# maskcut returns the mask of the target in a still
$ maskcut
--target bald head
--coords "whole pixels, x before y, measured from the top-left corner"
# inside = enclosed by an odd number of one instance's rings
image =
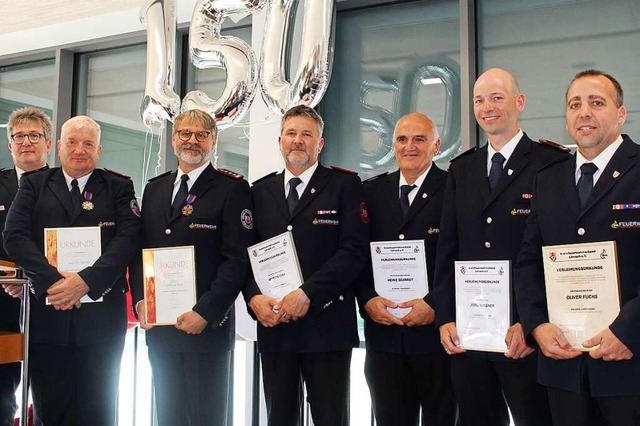
[[[431,129],[428,139],[431,140],[439,138],[438,132],[436,127],[432,120],[426,115],[422,113],[417,112],[413,112],[403,116],[398,121],[394,129],[394,136],[400,126],[407,122],[418,123],[426,128]]]
[[[525,95],[520,92],[518,83],[514,75],[507,71],[497,68],[492,68],[483,73],[477,80],[474,86],[473,97],[474,113],[478,123],[488,135],[489,141],[495,150],[499,150],[519,132],[518,115],[524,108],[526,101]]]
[[[519,94],[519,88],[518,81],[512,73],[500,68],[491,68],[479,76],[474,85],[474,94],[475,96],[476,87],[497,82],[501,83],[509,94],[516,96]]]

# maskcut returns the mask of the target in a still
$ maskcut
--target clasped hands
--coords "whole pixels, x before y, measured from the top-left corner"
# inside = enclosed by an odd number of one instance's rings
[[[59,271],[63,278],[59,280],[47,289],[47,294],[48,302],[57,310],[68,310],[81,307],[80,299],[86,295],[90,290],[87,284],[78,273],[74,273]]]
[[[435,318],[435,312],[422,298],[414,299],[398,304],[380,296],[375,296],[365,303],[364,309],[371,319],[377,323],[384,325],[397,325],[401,326],[405,325],[409,327],[426,325],[432,323]],[[399,318],[389,312],[387,308],[410,308],[411,310],[401,318]]]
[[[310,306],[310,300],[306,294],[302,289],[298,288],[285,296],[282,300],[278,301],[272,297],[260,294],[252,297],[249,302],[249,306],[256,316],[259,322],[265,327],[273,327],[281,323],[287,323],[298,320],[306,315]]]
[[[84,280],[76,273],[58,271],[63,277],[48,288],[47,293],[48,302],[57,310],[68,310],[81,307],[80,299],[87,294],[90,289]],[[22,285],[3,284],[3,288],[6,293],[15,298],[20,298],[22,294]]]

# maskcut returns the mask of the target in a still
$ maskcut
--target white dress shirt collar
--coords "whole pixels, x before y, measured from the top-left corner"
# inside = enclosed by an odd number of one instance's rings
[[[314,173],[318,167],[318,161],[312,166],[310,167],[298,176],[296,177],[300,178],[302,182],[296,187],[299,197],[301,197],[303,193],[310,181]],[[284,175],[284,184],[285,198],[288,194],[289,190],[289,180],[296,176],[292,174],[289,170],[285,168]]]
[[[585,163],[590,162],[596,165],[598,169],[593,176],[593,184],[595,185],[613,156],[622,143],[624,138],[620,135],[613,143],[603,150],[600,154],[590,161],[584,158],[578,149],[576,152],[576,162],[575,179],[576,185],[581,175],[580,167]]]
[[[416,180],[414,183],[415,187],[410,191],[408,195],[409,205],[411,205],[424,181],[430,170],[433,165],[433,162]],[[408,185],[408,184],[401,170],[400,172],[400,176],[398,190],[398,198],[401,194],[399,189],[404,185]]]
[[[487,166],[487,176],[488,176],[492,163],[492,157],[496,152],[500,152],[505,159],[503,166],[506,165],[510,157],[513,153],[519,142],[522,138],[524,134],[520,128],[518,133],[511,139],[498,151],[493,148],[490,142],[487,142],[488,147]]]

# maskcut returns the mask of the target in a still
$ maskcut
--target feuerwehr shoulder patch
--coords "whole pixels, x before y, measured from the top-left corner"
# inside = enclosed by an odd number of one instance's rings
[[[135,198],[130,201],[130,208],[133,214],[134,214],[138,217],[141,217],[141,210],[137,201]]]
[[[252,229],[253,227],[253,217],[251,211],[248,209],[244,209],[241,213],[240,217],[242,225],[247,229]]]

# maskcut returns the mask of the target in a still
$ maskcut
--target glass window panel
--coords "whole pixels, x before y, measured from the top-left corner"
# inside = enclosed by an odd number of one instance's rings
[[[481,71],[493,67],[503,67],[514,73],[519,81],[521,91],[528,95],[525,109],[521,115],[521,126],[533,139],[544,138],[568,145],[573,144],[565,129],[565,92],[570,81],[577,72],[592,68],[600,69],[611,74],[619,80],[624,90],[628,116],[622,131],[636,137],[640,132],[640,75],[637,71],[637,62],[640,57],[640,16],[636,13],[637,2],[630,0],[594,0],[586,1],[552,0],[480,0],[479,4],[479,58]]]
[[[4,67],[0,67],[0,125],[5,125],[9,116],[15,109],[26,106],[32,106],[42,109],[51,119],[52,115],[54,82],[53,84],[54,60],[45,60],[36,62]],[[0,148],[0,167],[12,169],[13,165],[9,151],[6,149],[8,141],[5,127],[0,127],[0,146],[5,148]]]
[[[249,114],[247,113],[244,118],[233,126],[220,131],[217,146],[217,167],[230,169],[245,176],[248,176],[249,134]],[[189,63],[188,69],[187,90],[199,90],[205,93],[212,99],[218,99],[226,85],[226,71],[218,68],[199,69]],[[250,44],[251,40],[251,26],[222,30],[222,36],[229,36],[236,37]]]
[[[392,139],[395,123],[401,116],[414,111],[426,113],[434,120],[442,138],[442,149],[434,161],[446,169],[449,160],[458,152],[460,145],[460,75],[459,10],[458,1],[442,0],[438,1],[423,1],[345,12],[338,15],[333,76],[322,106],[322,112],[326,122],[323,162],[358,170],[362,179],[396,168]]]
[[[77,84],[77,113],[89,115],[101,125],[101,140],[103,146],[99,166],[116,170],[132,177],[138,195],[142,193],[143,172],[145,157],[149,158],[148,177],[155,177],[155,166],[158,161],[158,142],[157,131],[153,140],[147,133],[140,114],[140,106],[144,95],[146,62],[146,46],[135,46],[80,55],[80,71]]]

